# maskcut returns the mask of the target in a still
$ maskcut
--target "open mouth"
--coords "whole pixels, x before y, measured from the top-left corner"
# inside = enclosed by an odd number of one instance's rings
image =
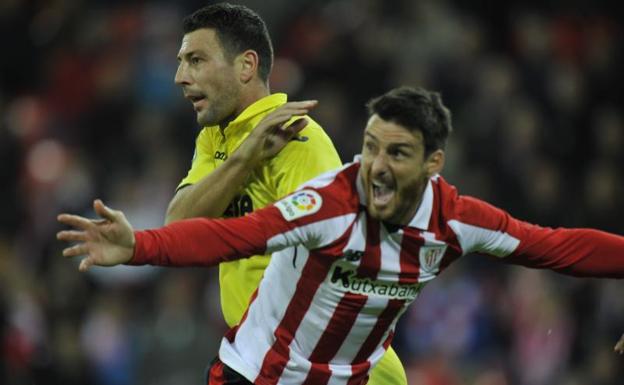
[[[376,182],[372,182],[372,186],[373,194],[372,193],[373,201],[374,205],[387,205],[392,199],[394,197],[395,191],[394,187],[384,183]]]
[[[186,98],[191,101],[194,107],[197,108],[206,98],[206,96],[201,94],[188,94],[187,93]]]

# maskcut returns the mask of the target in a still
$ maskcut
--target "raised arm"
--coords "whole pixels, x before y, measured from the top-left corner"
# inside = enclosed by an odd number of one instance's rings
[[[178,191],[170,203],[167,211],[165,223],[169,223],[177,220],[198,217],[217,217],[221,216],[231,201],[239,191],[251,172],[262,162],[272,157],[285,147],[287,143],[307,125],[307,120],[302,118],[285,127],[283,125],[295,116],[303,116],[316,106],[316,101],[288,102],[263,118],[241,145],[224,163],[202,179],[198,183],[184,187]]]

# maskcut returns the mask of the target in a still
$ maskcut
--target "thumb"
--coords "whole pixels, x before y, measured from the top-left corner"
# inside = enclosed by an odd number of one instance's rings
[[[80,262],[79,269],[80,272],[86,272],[90,266],[92,266],[94,263],[93,259],[90,256],[85,258]]]
[[[93,205],[95,212],[101,217],[114,222],[117,218],[117,217],[114,211],[105,205],[104,204],[100,199],[96,199],[95,201],[94,199]]]

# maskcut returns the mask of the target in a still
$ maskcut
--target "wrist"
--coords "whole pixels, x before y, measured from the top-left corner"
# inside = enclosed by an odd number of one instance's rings
[[[241,145],[228,159],[228,162],[232,162],[234,164],[238,164],[243,167],[251,169],[255,168],[260,162],[260,157],[258,152],[245,150],[244,146]]]

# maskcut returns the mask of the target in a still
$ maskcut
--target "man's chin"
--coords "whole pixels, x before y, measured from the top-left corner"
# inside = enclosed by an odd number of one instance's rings
[[[371,204],[368,208],[369,215],[374,219],[382,221],[386,221],[393,216],[392,215],[392,214],[388,207],[379,208]]]

